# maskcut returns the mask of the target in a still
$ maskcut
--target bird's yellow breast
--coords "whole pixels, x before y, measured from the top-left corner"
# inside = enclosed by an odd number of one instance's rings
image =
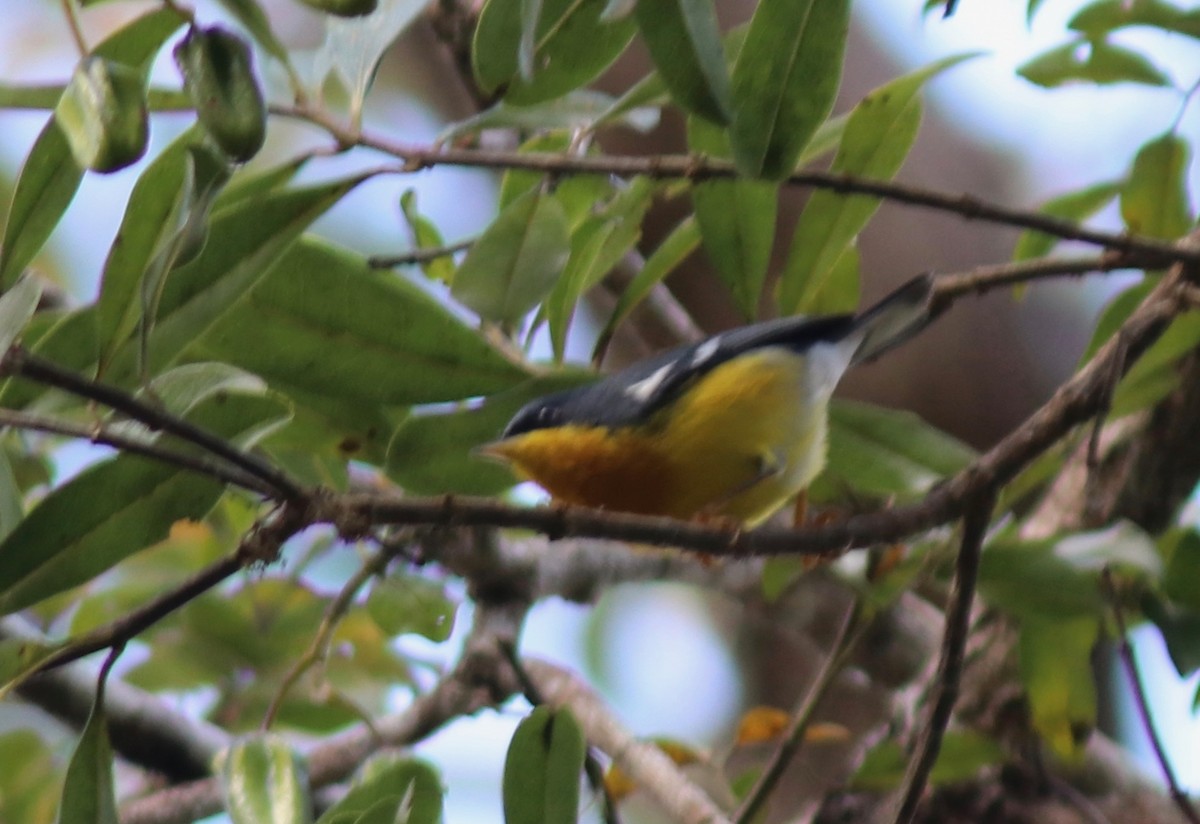
[[[824,464],[827,393],[810,391],[806,383],[805,360],[783,348],[767,348],[735,358],[711,370],[650,419],[631,427],[611,428],[574,424],[535,430],[494,444],[489,450],[510,460],[519,472],[564,502],[642,513],[688,518],[698,515],[728,517],[752,524],[763,520],[809,484]]]

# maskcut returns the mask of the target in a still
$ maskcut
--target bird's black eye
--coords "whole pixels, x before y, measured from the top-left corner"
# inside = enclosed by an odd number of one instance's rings
[[[520,410],[509,423],[503,433],[503,438],[511,437],[535,430],[557,426],[561,423],[563,416],[560,408],[535,401]]]

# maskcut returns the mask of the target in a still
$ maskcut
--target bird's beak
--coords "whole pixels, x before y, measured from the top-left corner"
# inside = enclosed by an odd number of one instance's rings
[[[473,456],[507,464],[512,462],[514,455],[514,446],[511,439],[504,439],[479,445],[470,451]]]

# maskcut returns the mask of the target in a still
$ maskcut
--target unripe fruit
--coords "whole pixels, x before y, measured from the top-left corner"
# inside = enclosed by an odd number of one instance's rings
[[[174,50],[174,58],[184,78],[184,84],[195,108],[199,121],[220,149],[233,160],[240,162],[248,160],[261,149],[265,139],[266,111],[262,93],[253,73],[249,47],[240,37],[218,27],[203,29],[193,27]]]
[[[100,172],[112,172],[136,162],[146,151],[148,139],[148,114],[142,75],[131,67],[98,57],[86,57],[79,63],[55,110],[55,117],[66,137],[74,158],[82,167]]]

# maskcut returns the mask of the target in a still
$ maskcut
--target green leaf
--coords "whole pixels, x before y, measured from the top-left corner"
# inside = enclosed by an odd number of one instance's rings
[[[67,209],[82,179],[83,171],[73,158],[66,138],[53,115],[43,128],[26,158],[16,184],[0,249],[0,288],[8,288],[40,250]]]
[[[597,340],[593,353],[593,361],[603,354],[617,327],[650,292],[653,288],[672,272],[695,251],[701,241],[699,226],[693,217],[687,217],[679,223],[646,260],[642,268],[623,291],[609,319]]]
[[[1141,54],[1101,39],[1095,40],[1081,38],[1050,50],[1027,62],[1017,69],[1018,74],[1034,84],[1047,88],[1052,88],[1072,82],[1087,82],[1102,85],[1130,82],[1156,86],[1170,86],[1170,79]]]
[[[1098,320],[1091,339],[1080,360],[1081,365],[1090,360],[1104,343],[1106,343],[1151,291],[1155,285],[1154,279],[1145,278],[1140,282],[1132,285],[1112,298],[1102,311]]]
[[[216,755],[215,770],[219,779],[227,813],[234,824],[304,824],[312,821],[309,786],[305,767],[298,753],[280,736],[262,733],[254,736],[237,740]]]
[[[1166,561],[1166,568],[1162,580],[1163,593],[1174,603],[1200,613],[1200,532],[1190,528],[1171,531],[1159,541]]]
[[[1184,10],[1172,4],[1158,0],[1098,0],[1078,11],[1068,24],[1069,28],[1094,37],[1129,26],[1147,26],[1200,38],[1200,13],[1195,9]]]
[[[1018,648],[1021,676],[1028,695],[1034,727],[1054,752],[1063,759],[1074,760],[1081,756],[1083,746],[1095,725],[1097,706],[1096,688],[1091,663],[1091,653],[1098,637],[1099,623],[1095,617],[1064,620],[1022,620]]]
[[[184,23],[185,19],[172,8],[164,7],[147,13],[114,32],[92,51],[94,56],[118,62],[133,68],[141,74],[143,84],[148,76],[155,58],[162,46]]]
[[[481,395],[505,389],[525,377],[525,371],[491,347],[487,341],[422,290],[391,273],[372,270],[363,257],[314,238],[306,238],[293,245],[242,300],[232,307],[186,352],[189,357],[205,360],[222,360],[248,370],[283,388],[295,387],[315,395],[370,403],[374,409],[381,404],[431,403]]]
[[[184,220],[188,169],[188,147],[199,138],[195,129],[189,129],[158,154],[142,173],[132,191],[121,224],[105,262],[96,312],[96,331],[102,367],[135,328],[139,314],[138,287],[156,252],[164,248],[171,236],[178,232]]]
[[[256,0],[219,0],[220,4],[235,17],[269,54],[286,66],[289,62],[288,51],[277,38],[264,11]]]
[[[1179,238],[1190,229],[1193,221],[1187,188],[1187,175],[1190,159],[1190,150],[1188,142],[1172,133],[1166,133],[1148,142],[1139,149],[1128,177],[1121,190],[1120,199],[1122,217],[1131,232],[1167,239]]]
[[[530,0],[489,0],[481,12],[474,36],[472,57],[478,84],[488,94],[502,93],[508,102],[519,105],[529,105],[555,98],[586,84],[596,77],[618,57],[634,34],[635,26],[630,19],[601,22],[605,0],[544,0],[538,20],[531,61],[533,73],[530,79],[523,78],[520,73],[523,9]]]
[[[91,305],[69,312],[51,312],[37,313],[25,329],[24,342],[30,350],[64,367],[81,371],[95,363],[96,354],[94,325],[95,307]],[[34,400],[53,390],[33,382],[10,378],[0,391],[0,406],[16,409],[24,408]]]
[[[991,738],[973,730],[953,730],[946,733],[930,776],[930,785],[939,786],[966,781],[976,776],[981,769],[1004,763],[1005,751]],[[872,792],[886,792],[899,787],[905,776],[911,755],[895,740],[887,740],[869,750],[851,781],[851,789]]]
[[[58,802],[58,792],[62,768],[42,737],[43,733],[28,727],[19,727],[0,735],[0,762],[5,764],[6,768],[0,778],[0,820],[12,822],[39,822],[51,820]]]
[[[577,723],[567,709],[553,710],[545,706],[538,706],[519,724],[510,743],[506,757],[502,787],[505,824],[575,824],[578,818],[580,775],[585,757],[585,741]]]
[[[570,254],[570,240],[566,216],[560,203],[555,197],[536,191],[523,195],[506,207],[475,243],[460,266],[451,289],[452,296],[483,318],[513,329],[550,292]]]
[[[11,288],[0,295],[0,358],[4,355],[18,338],[36,311],[41,295],[41,286],[37,279],[30,275],[23,275]]]
[[[1049,216],[1076,221],[1081,221],[1094,215],[1110,203],[1118,194],[1124,184],[1120,181],[1101,182],[1051,199],[1039,206],[1038,211]],[[1032,230],[1025,230],[1019,237],[1014,250],[1013,261],[1022,261],[1047,255],[1061,239],[1057,237]]]
[[[618,123],[644,134],[656,128],[660,121],[659,107],[644,105],[621,106],[620,101],[605,93],[588,89],[580,89],[541,103],[525,106],[513,105],[502,100],[486,110],[450,125],[438,135],[437,142],[446,143],[464,136],[476,134],[489,129],[504,128],[518,129],[523,132],[543,132],[547,130],[564,130],[569,133],[594,131],[601,124]],[[576,178],[563,178],[563,183]]]
[[[103,702],[103,675],[90,714],[67,769],[57,820],[59,824],[77,824],[81,822],[92,824],[119,824],[113,780],[113,765],[114,757],[109,738]]]
[[[740,312],[748,320],[757,317],[760,296],[770,262],[774,239],[778,198],[778,184],[762,181],[733,179],[702,182],[692,186],[692,198],[705,249],[719,278],[729,289]],[[714,157],[729,157],[729,140],[724,132],[708,122],[690,117],[688,125],[688,143],[691,151]]]
[[[0,613],[8,614],[87,581],[131,555],[165,538],[176,520],[200,520],[216,502],[224,488],[220,483],[158,461],[131,455],[121,455],[92,466],[46,496],[0,545]],[[247,435],[260,436],[288,414],[282,403],[269,397],[220,393],[195,407],[188,419],[233,442],[245,441]]]
[[[852,112],[845,112],[830,117],[821,124],[802,152],[797,163],[798,167],[803,167],[823,157],[836,151],[842,141],[846,127]]]
[[[529,380],[508,390],[491,396],[479,405],[442,412],[413,415],[398,427],[388,447],[387,475],[407,491],[418,494],[458,494],[495,495],[512,486],[515,481],[508,467],[475,454],[474,449],[498,438],[505,425],[525,403],[548,393],[578,386],[594,380],[595,374],[571,370]]]
[[[730,81],[713,0],[639,0],[636,9],[636,19],[646,45],[662,79],[674,100],[685,110],[718,124],[729,123],[731,106]]]
[[[0,450],[0,540],[8,535],[22,519],[24,514],[24,501],[21,486],[13,470],[12,462],[5,450]]]
[[[409,633],[415,633],[437,643],[447,640],[453,630],[457,605],[448,598],[443,585],[435,581],[415,576],[398,577],[390,576],[377,579],[367,599],[366,608],[370,616],[386,634],[392,637]]]
[[[102,173],[110,173],[126,167],[140,159],[146,151],[149,137],[148,110],[143,76],[135,70],[121,63],[89,55],[80,61],[55,109],[55,119],[66,138],[76,162],[87,169]]]
[[[868,94],[850,114],[832,168],[833,172],[879,180],[890,180],[899,170],[914,143],[922,116],[922,107],[919,92],[926,82],[940,73],[974,56],[967,54],[946,58],[888,83]],[[815,298],[824,288],[837,262],[877,210],[881,199],[862,195],[847,196],[828,190],[818,190],[811,195],[795,229],[788,260],[779,282],[779,300],[782,314],[812,313]],[[823,310],[848,311],[853,305],[837,307],[823,306]]]
[[[230,312],[308,226],[365,178],[361,176],[309,187],[274,191],[260,198],[238,202],[212,215],[207,241],[199,255],[189,263],[173,271],[165,284],[153,330],[149,338],[150,374],[170,365],[179,354]],[[135,348],[127,345],[115,356],[109,379],[119,382],[129,380],[134,372]]]
[[[1200,667],[1200,610],[1176,605],[1163,600],[1151,592],[1147,592],[1142,599],[1141,607],[1146,617],[1156,625],[1161,634],[1169,655],[1180,677],[1186,679],[1191,677]]]
[[[837,400],[830,405],[830,424],[827,468],[823,474],[821,490],[838,489],[839,484],[847,484],[862,493],[884,497],[895,496],[910,498],[920,495],[949,475],[963,468],[975,457],[975,453],[959,441],[927,424],[913,413],[882,408],[862,403]]]
[[[406,824],[440,824],[442,815],[442,789],[438,773],[426,762],[393,754],[385,754],[371,759],[360,769],[360,774],[348,793],[319,818],[317,824],[392,824],[397,821]]]
[[[1161,573],[1161,562],[1150,539],[1138,529],[1127,523],[1121,523],[1108,529],[1036,541],[1021,542],[1008,535],[998,537],[989,544],[981,559],[979,586],[981,594],[988,603],[1024,619],[1049,622],[1058,621],[1068,622],[1080,618],[1094,619],[1105,607],[1097,579],[1102,568],[1111,565],[1150,580],[1156,580]]]
[[[417,208],[415,191],[410,189],[404,192],[400,200],[401,210],[410,232],[414,249],[421,250],[444,248],[445,244],[441,234],[431,220],[420,213]],[[452,282],[455,272],[455,265],[452,256],[448,255],[422,262],[420,266],[426,277],[446,283]]]
[[[735,159],[743,175],[781,179],[791,173],[803,148],[830,112],[837,92],[849,22],[849,0],[764,0],[758,5],[732,74],[734,114],[730,135]]]
[[[1180,359],[1192,352],[1200,345],[1200,312],[1192,311],[1178,316],[1172,321],[1164,333],[1140,357],[1120,382],[1113,397],[1109,414],[1115,418],[1150,407],[1163,399],[1179,386],[1180,380],[1177,364]]]
[[[563,272],[545,302],[545,315],[549,325],[554,358],[560,362],[564,358],[567,337],[578,302],[587,291],[602,280],[635,245],[641,236],[641,224],[646,211],[649,207],[653,186],[646,178],[637,177],[600,209],[591,200],[591,214],[575,231],[571,238],[571,251]]]

